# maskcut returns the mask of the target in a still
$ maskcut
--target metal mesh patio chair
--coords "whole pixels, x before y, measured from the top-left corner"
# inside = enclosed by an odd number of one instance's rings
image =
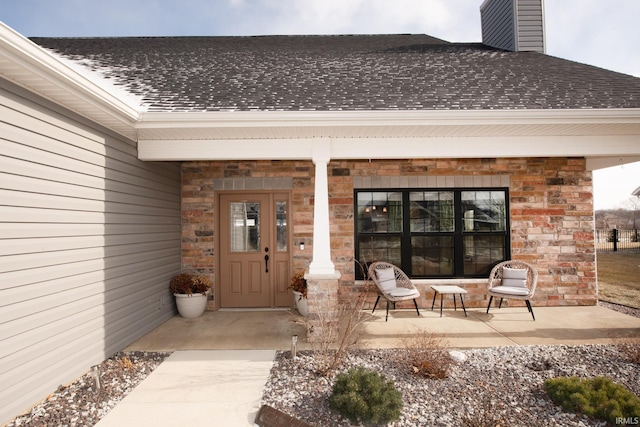
[[[388,321],[389,307],[389,302],[393,303],[395,310],[395,305],[397,301],[413,300],[418,315],[420,315],[417,303],[420,293],[401,269],[390,263],[384,262],[376,262],[369,265],[368,274],[378,288],[378,296],[371,313],[375,312],[376,307],[381,297],[384,297],[387,301],[386,317],[385,321]]]
[[[494,296],[500,298],[499,308],[501,307],[503,299],[516,299],[525,300],[528,310],[531,314],[535,322],[535,318],[530,301],[534,294],[536,287],[538,274],[534,267],[524,261],[514,260],[509,260],[500,263],[493,267],[489,276],[488,289],[488,293],[490,297],[486,313],[488,313],[492,303]]]

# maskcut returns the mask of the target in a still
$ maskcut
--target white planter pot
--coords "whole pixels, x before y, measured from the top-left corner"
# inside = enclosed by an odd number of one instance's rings
[[[307,298],[302,296],[302,293],[296,291],[292,291],[293,293],[294,301],[294,305],[297,310],[298,310],[299,314],[305,317],[309,316],[308,315],[308,302]]]
[[[207,302],[207,294],[194,294],[190,295],[182,294],[174,294],[178,311],[181,316],[188,319],[196,318],[200,316],[204,313]]]

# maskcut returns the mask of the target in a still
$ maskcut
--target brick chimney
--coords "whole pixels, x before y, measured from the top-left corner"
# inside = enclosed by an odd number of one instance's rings
[[[545,53],[544,22],[544,0],[485,0],[480,7],[483,43],[490,46],[511,51],[532,51]]]

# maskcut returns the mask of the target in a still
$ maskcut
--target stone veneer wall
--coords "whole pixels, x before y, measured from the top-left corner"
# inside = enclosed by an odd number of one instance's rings
[[[341,275],[341,292],[343,296],[359,291],[360,285],[354,281],[354,233],[353,188],[378,188],[438,186],[510,186],[512,257],[529,262],[538,269],[539,280],[533,304],[537,306],[568,305],[592,305],[597,302],[592,189],[591,172],[586,171],[584,158],[515,158],[511,159],[454,159],[359,161],[331,161],[328,166],[332,259]],[[183,164],[183,225],[182,230],[183,270],[214,276],[215,237],[214,194],[215,190],[292,190],[293,217],[293,263],[295,271],[304,270],[311,261],[313,224],[313,184],[314,168],[311,161],[245,161],[241,162],[187,162]],[[470,293],[465,300],[470,307],[486,305],[486,280],[464,280],[464,286]],[[418,285],[422,292],[421,307],[428,307],[433,294],[428,289],[428,281],[422,281]],[[305,251],[298,250],[300,241],[305,242]]]

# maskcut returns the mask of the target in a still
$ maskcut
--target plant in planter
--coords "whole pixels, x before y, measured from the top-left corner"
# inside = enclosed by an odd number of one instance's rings
[[[209,278],[205,276],[196,276],[186,273],[182,273],[171,278],[170,289],[176,298],[176,304],[178,311],[182,317],[189,318],[195,318],[201,316],[206,307],[208,290],[211,288],[211,282]]]
[[[300,272],[295,274],[291,277],[289,288],[293,291],[294,297],[294,303],[295,307],[301,315],[306,317],[308,314],[307,289],[307,283],[304,277],[304,272]]]

